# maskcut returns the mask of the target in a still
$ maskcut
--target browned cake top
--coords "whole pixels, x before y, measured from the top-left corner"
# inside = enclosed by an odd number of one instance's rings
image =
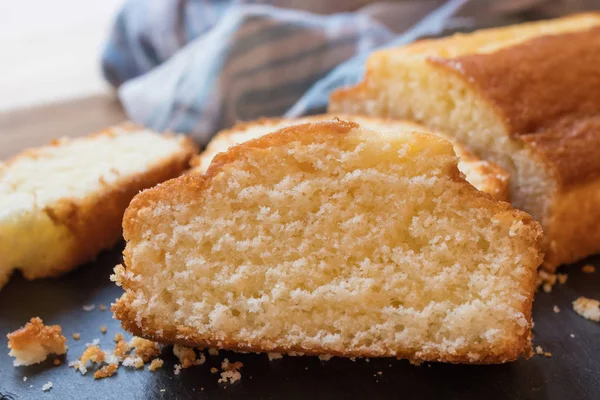
[[[558,180],[567,185],[578,183],[600,176],[600,51],[600,26],[578,32],[543,36],[489,53],[473,54],[450,58],[430,58],[429,61],[449,69],[465,77],[503,116],[509,132],[514,137],[518,137],[539,151],[556,169]]]

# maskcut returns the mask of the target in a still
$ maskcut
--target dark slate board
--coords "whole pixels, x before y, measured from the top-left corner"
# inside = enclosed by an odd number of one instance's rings
[[[90,372],[84,377],[66,367],[66,363],[77,358],[85,348],[85,343],[99,337],[102,348],[114,348],[113,335],[121,331],[118,321],[112,319],[110,311],[83,311],[82,306],[89,304],[110,304],[122,291],[108,280],[113,266],[120,261],[121,248],[102,254],[97,262],[84,266],[62,278],[28,282],[17,275],[0,293],[0,334],[3,338],[9,332],[20,327],[32,316],[40,316],[46,323],[60,324],[69,340],[69,351],[61,366],[53,366],[51,360],[31,367],[13,367],[4,338],[0,358],[0,394],[12,394],[14,399],[205,399],[361,399],[365,398],[476,399],[600,399],[600,324],[586,320],[574,313],[570,303],[579,296],[600,297],[600,267],[595,274],[583,274],[579,265],[561,268],[570,275],[566,285],[556,285],[552,293],[538,293],[534,304],[535,344],[552,353],[552,358],[538,356],[510,364],[489,366],[450,365],[427,363],[417,366],[394,359],[350,360],[335,358],[324,363],[315,357],[287,357],[270,362],[266,355],[224,353],[210,357],[204,365],[184,370],[177,377],[172,372],[176,362],[169,347],[163,350],[164,367],[157,372],[120,368],[116,376],[95,382]],[[231,361],[243,361],[242,381],[226,387],[217,383],[218,375],[210,373],[210,367],[218,367],[225,356]],[[51,380],[54,386],[49,392],[42,392],[41,386]],[[70,335],[80,331],[81,339],[75,342]],[[100,325],[108,326],[108,333],[104,335],[100,332]],[[587,261],[600,266],[600,256]],[[561,311],[557,314],[553,312],[553,305],[558,305]]]

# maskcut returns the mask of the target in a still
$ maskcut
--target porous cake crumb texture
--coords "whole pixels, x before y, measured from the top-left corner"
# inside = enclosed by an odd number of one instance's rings
[[[161,330],[160,340],[195,346],[232,348],[237,350],[369,357],[394,356],[416,359],[482,363],[511,361],[530,350],[531,306],[536,267],[541,263],[539,226],[529,216],[474,189],[461,178],[451,143],[431,135],[382,135],[342,121],[294,126],[234,148],[216,158],[206,175],[186,175],[135,197],[124,220],[126,267],[116,266],[114,279],[127,290],[112,309],[130,331],[159,339],[155,332]]]

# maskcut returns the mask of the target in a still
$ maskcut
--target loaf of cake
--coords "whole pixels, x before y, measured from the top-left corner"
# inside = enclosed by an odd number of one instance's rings
[[[355,122],[366,128],[375,130],[382,133],[391,133],[423,132],[432,133],[421,125],[407,121],[351,115],[320,114],[296,119],[292,118],[265,118],[250,122],[240,123],[229,129],[223,130],[215,135],[202,153],[191,160],[194,167],[191,171],[203,173],[207,170],[212,160],[218,153],[226,151],[230,147],[262,136],[288,126],[311,122],[339,119]],[[508,173],[501,167],[494,163],[482,160],[467,150],[464,146],[454,143],[454,149],[459,157],[458,169],[465,174],[466,180],[478,189],[488,193],[497,199],[508,201]],[[437,136],[444,136],[436,132]]]
[[[189,138],[169,134],[163,135],[127,123],[83,138],[58,140],[48,146],[28,150],[0,164],[0,288],[6,283],[14,269],[19,269],[27,279],[55,276],[68,271],[81,264],[94,259],[101,250],[113,247],[121,238],[122,216],[131,199],[141,190],[177,176],[189,167],[189,161],[198,150]]]
[[[600,158],[597,153],[600,145],[600,13],[589,13],[551,20],[455,35],[447,38],[424,40],[399,48],[381,50],[370,56],[364,81],[353,87],[340,89],[331,95],[329,110],[334,113],[356,113],[377,116],[412,119],[450,136],[484,159],[497,162],[510,173],[510,199],[516,207],[525,210],[541,223],[545,233],[545,268],[552,272],[559,264],[573,262],[600,250]]]
[[[149,339],[192,347],[214,347],[243,351],[337,355],[345,357],[392,357],[460,363],[503,363],[531,353],[531,310],[537,267],[542,262],[540,225],[527,214],[472,187],[460,174],[452,144],[436,135],[401,132],[391,135],[368,130],[353,122],[325,121],[291,126],[231,148],[215,157],[205,174],[187,174],[140,193],[132,201],[125,214],[123,224],[126,245],[123,263],[111,278],[125,290],[112,309],[126,330]]]

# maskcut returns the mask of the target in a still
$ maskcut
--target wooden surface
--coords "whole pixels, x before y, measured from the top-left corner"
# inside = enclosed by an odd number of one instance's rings
[[[91,96],[86,98],[32,108],[4,112],[0,113],[0,160],[4,160],[26,148],[46,144],[53,139],[64,136],[72,137],[85,135],[127,119],[116,97],[108,94]]]

